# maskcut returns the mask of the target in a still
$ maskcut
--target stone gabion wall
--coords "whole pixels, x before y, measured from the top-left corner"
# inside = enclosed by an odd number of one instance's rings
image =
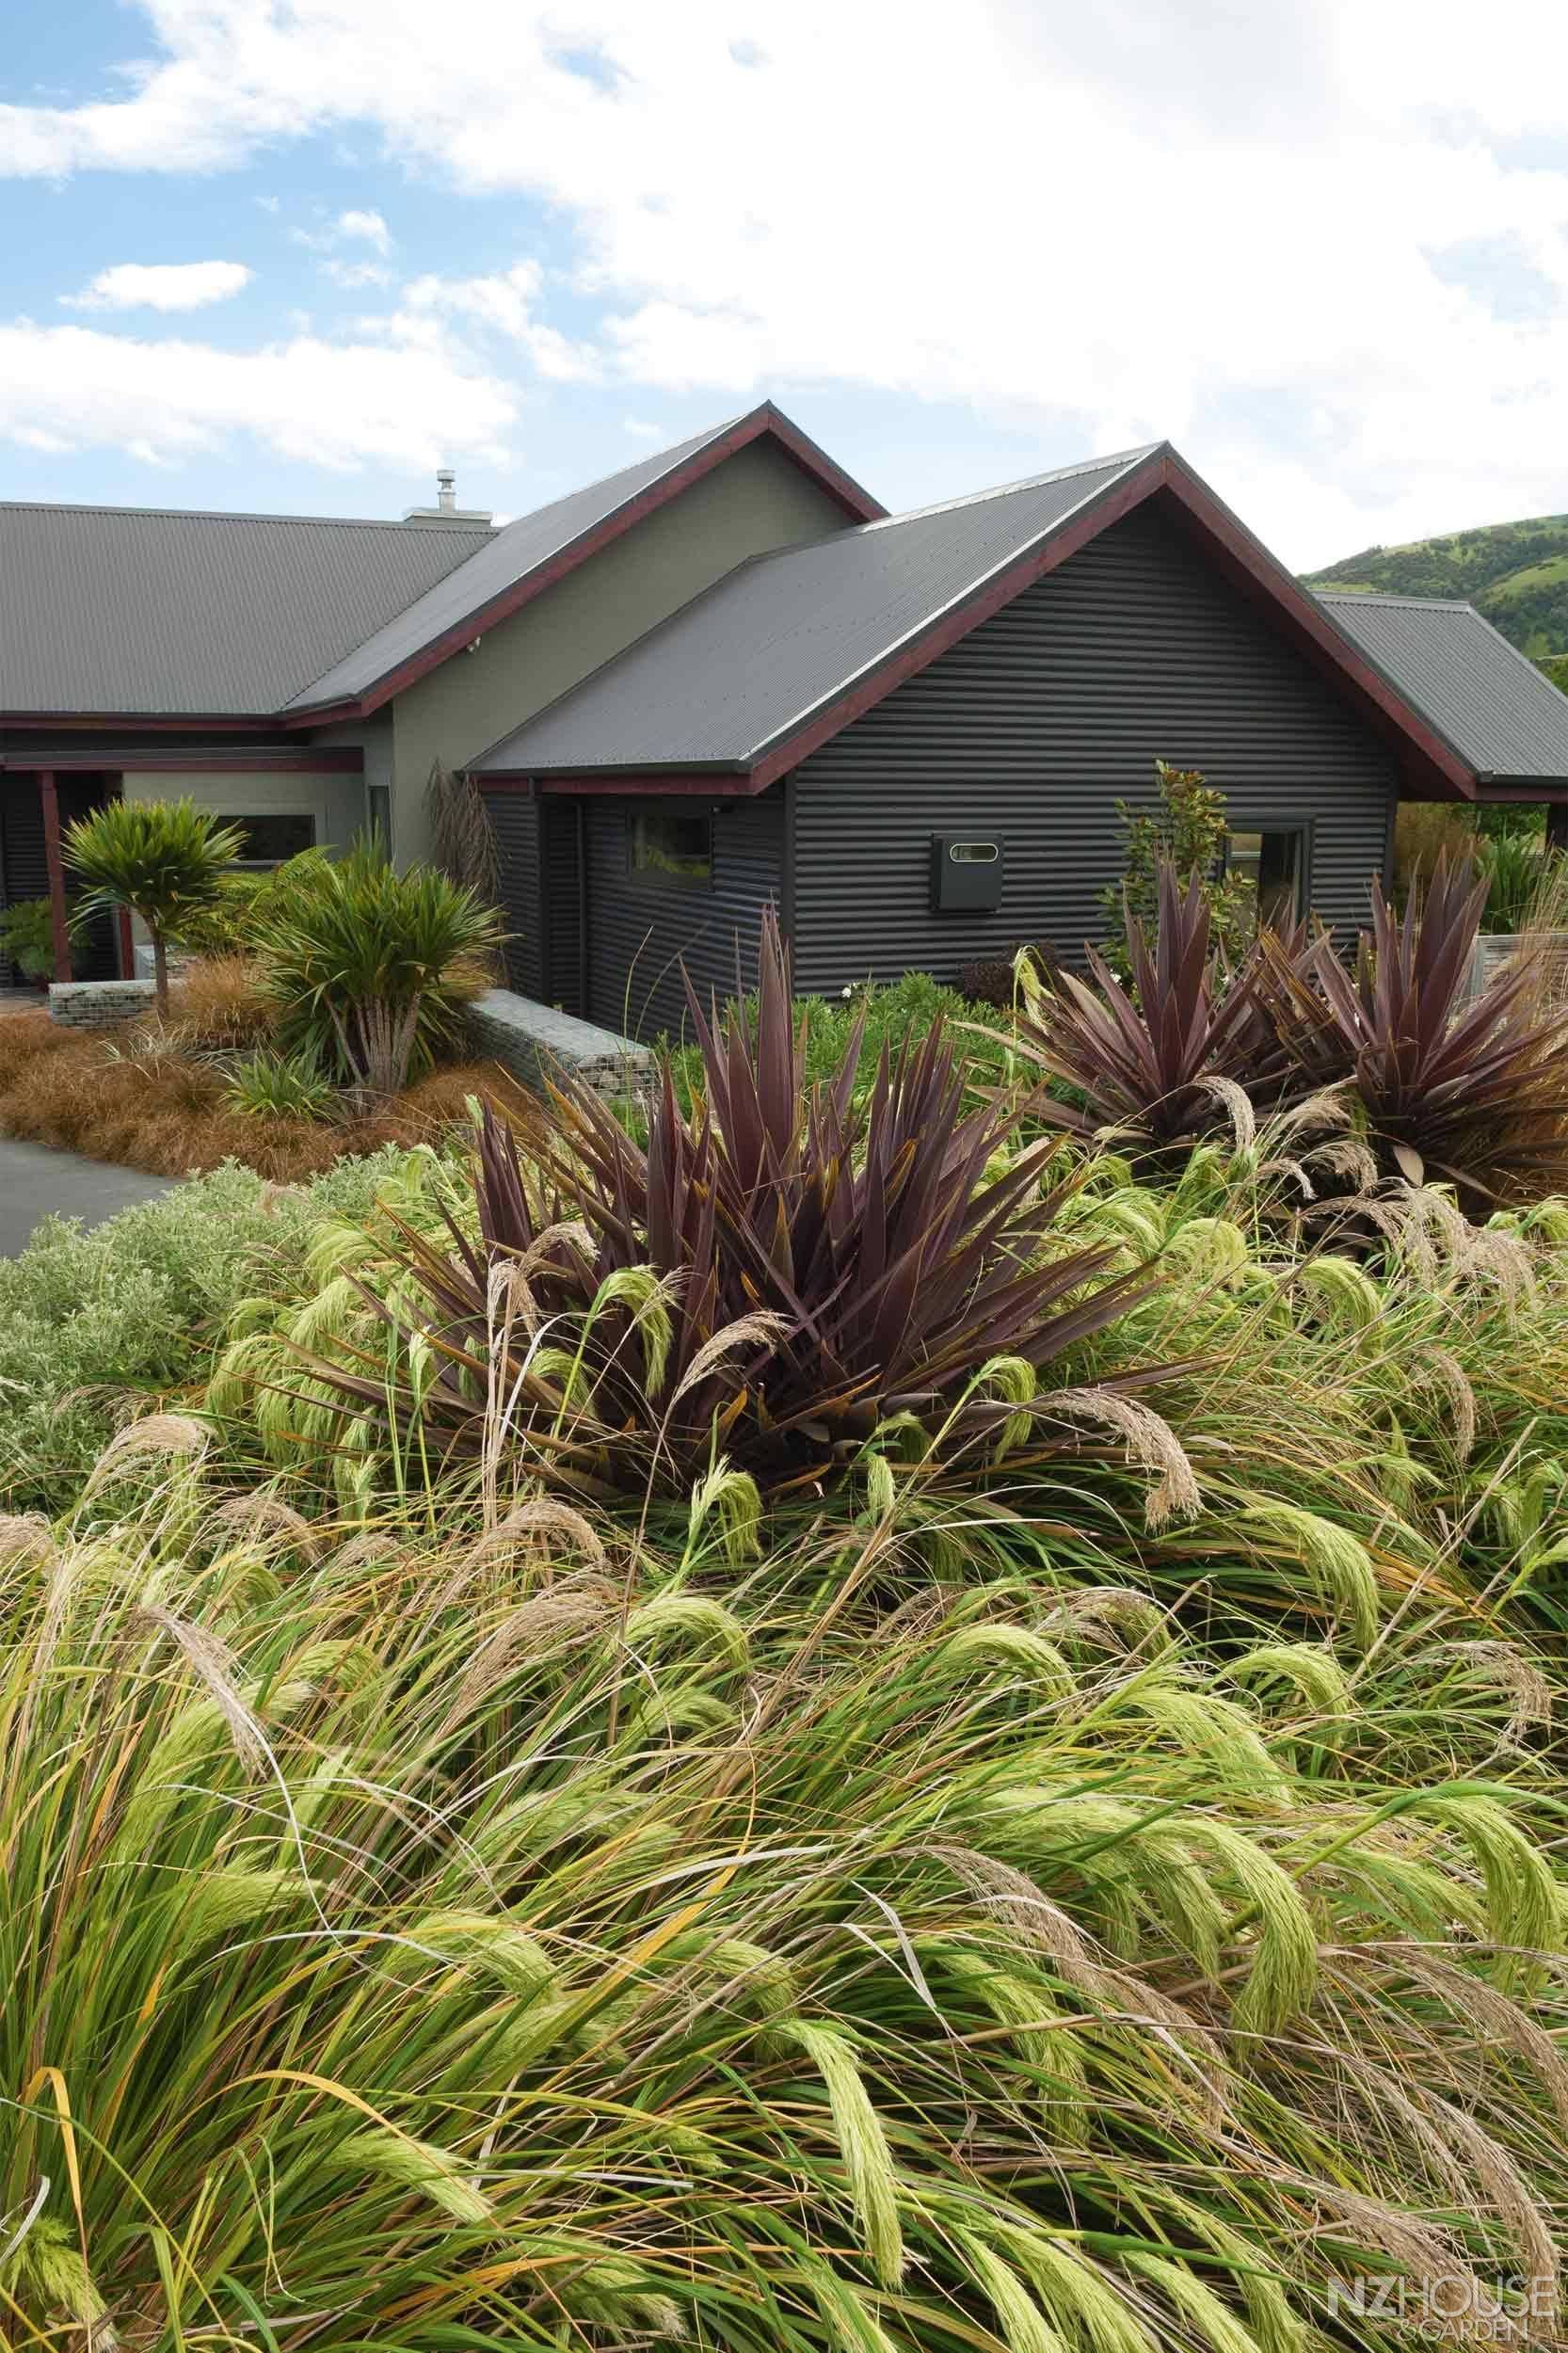
[[[69,1027],[90,1029],[120,1026],[139,1018],[152,1010],[155,993],[152,980],[106,980],[49,984],[49,1011],[52,1020]]]
[[[636,1094],[650,1081],[653,1065],[649,1049],[627,1038],[506,990],[491,989],[466,1010],[477,1048],[533,1089],[539,1089],[546,1074],[556,1069],[568,1070],[604,1096],[620,1097]]]

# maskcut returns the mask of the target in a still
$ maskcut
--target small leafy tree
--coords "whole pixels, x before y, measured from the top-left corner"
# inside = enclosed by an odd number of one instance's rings
[[[500,915],[430,866],[396,870],[379,841],[360,840],[340,859],[306,855],[292,862],[289,882],[258,923],[255,941],[265,964],[265,984],[279,1005],[279,1042],[284,1052],[307,1056],[365,1096],[394,1095],[456,1031],[457,1005],[488,984],[490,964],[504,938]]]
[[[55,975],[55,953],[52,904],[46,899],[19,901],[0,914],[0,966],[13,961],[26,978],[42,981]]]
[[[244,835],[187,799],[173,803],[120,799],[107,803],[68,827],[62,843],[65,861],[88,887],[76,908],[77,920],[126,906],[147,926],[153,949],[156,1001],[160,1014],[168,1013],[168,946],[180,937],[183,925],[212,906],[221,894],[225,872],[244,852]]]
[[[1208,913],[1210,940],[1225,958],[1233,960],[1244,952],[1256,927],[1256,892],[1250,881],[1224,869],[1228,825],[1225,794],[1206,783],[1201,770],[1177,768],[1156,759],[1157,806],[1149,810],[1118,799],[1116,811],[1126,832],[1123,882],[1105,886],[1098,897],[1106,919],[1107,960],[1125,977],[1131,971],[1130,926],[1136,924],[1145,936],[1154,936],[1159,923],[1160,870],[1168,866],[1182,882],[1196,876]]]

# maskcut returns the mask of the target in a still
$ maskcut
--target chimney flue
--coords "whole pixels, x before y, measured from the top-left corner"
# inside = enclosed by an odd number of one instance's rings
[[[435,470],[438,490],[436,505],[406,509],[404,521],[425,524],[459,523],[464,525],[488,527],[492,520],[488,511],[460,509],[456,504],[455,470],[447,465]]]

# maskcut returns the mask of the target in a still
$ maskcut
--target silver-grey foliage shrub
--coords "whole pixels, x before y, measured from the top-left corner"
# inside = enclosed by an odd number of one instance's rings
[[[368,1158],[345,1160],[305,1187],[271,1188],[249,1170],[232,1162],[86,1232],[76,1221],[46,1220],[19,1257],[0,1260],[0,1509],[63,1509],[128,1406],[200,1376],[225,1316],[240,1298],[295,1282],[306,1236],[326,1216],[359,1219],[408,1157],[391,1145]]]

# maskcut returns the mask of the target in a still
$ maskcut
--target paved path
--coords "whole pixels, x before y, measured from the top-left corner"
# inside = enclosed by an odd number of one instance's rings
[[[151,1176],[30,1143],[0,1138],[0,1256],[14,1256],[22,1249],[37,1224],[50,1212],[95,1225],[122,1209],[167,1193],[175,1180]]]

